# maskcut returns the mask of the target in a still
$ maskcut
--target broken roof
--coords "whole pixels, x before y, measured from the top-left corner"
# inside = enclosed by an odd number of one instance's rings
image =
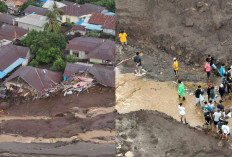
[[[86,31],[85,26],[80,25],[76,25],[70,30],[77,31]]]
[[[53,87],[58,83],[60,82],[62,78],[62,74],[58,72],[54,72],[49,70],[37,68],[29,66],[24,66],[26,67],[21,67],[14,72],[11,76],[7,78],[5,82],[7,82],[17,77],[19,77],[29,84],[29,85],[37,91],[38,95],[38,96],[42,96],[46,91]]]
[[[39,15],[45,15],[45,14],[47,10],[47,9],[34,6],[30,5],[22,12],[26,13],[31,14],[33,13]]]
[[[16,45],[9,44],[9,45],[4,46],[0,48],[0,71],[3,71],[13,63],[20,58],[26,58],[28,51],[29,53],[29,48],[20,46],[16,46]]]
[[[102,25],[102,27],[107,29],[111,29],[115,30],[116,19],[115,16],[108,15],[97,13],[93,13],[90,18],[88,22],[88,23],[98,25]]]
[[[69,41],[69,43],[66,47],[66,49],[71,50],[75,50],[88,52],[88,57],[93,58],[101,59],[106,60],[114,61],[115,59],[115,42],[112,41],[108,39],[95,38],[89,37],[78,37]]]
[[[72,74],[75,74],[84,72],[88,72],[92,75],[93,75],[97,82],[105,86],[114,87],[115,87],[115,74],[114,67],[110,66],[95,65],[82,63],[67,63],[66,66],[65,70],[63,75],[67,77],[68,78],[72,76]]]
[[[20,38],[27,34],[28,30],[22,29],[24,28],[19,28],[19,27],[5,24],[1,26],[0,29],[0,40],[5,39],[9,40],[13,40],[19,38]]]
[[[40,27],[44,27],[44,26],[48,21],[46,16],[39,15],[35,14],[32,14],[25,16],[21,18],[17,19],[17,21],[22,23],[36,26]]]
[[[103,7],[91,4],[86,3],[82,5],[77,4],[65,6],[61,8],[63,11],[63,13],[64,15],[75,16],[79,17],[80,16],[91,14],[95,12],[100,13],[104,10],[106,9]]]
[[[4,13],[0,13],[0,22],[12,25],[18,24],[17,23],[15,20],[16,17],[12,15]]]
[[[52,9],[54,4],[55,2],[56,4],[58,9],[59,8],[66,6],[65,4],[55,1],[47,0],[49,1],[46,1],[42,7],[48,9]]]

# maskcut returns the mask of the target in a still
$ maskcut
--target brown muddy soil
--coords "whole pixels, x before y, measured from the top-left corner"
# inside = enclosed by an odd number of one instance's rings
[[[232,13],[232,5],[231,0],[152,0],[117,0],[116,6],[117,24],[117,30],[125,30],[128,34],[128,40],[130,45],[138,45],[143,48],[144,47],[150,48],[154,50],[157,49],[171,56],[175,56],[186,64],[198,67],[202,62],[206,61],[204,56],[208,54],[215,56],[217,65],[223,62],[230,65],[232,61],[230,56],[231,52],[231,44],[232,42],[231,37],[232,33],[231,29]]]
[[[115,130],[115,114],[113,113],[115,102],[115,89],[98,85],[88,89],[88,91],[82,92],[77,96],[76,94],[64,96],[62,93],[54,95],[45,99],[41,99],[33,101],[30,99],[19,98],[6,100],[5,102],[9,104],[9,108],[0,112],[0,131],[1,135],[0,144],[0,155],[4,156],[4,153],[8,153],[16,156],[22,154],[30,156],[29,154],[35,154],[31,156],[45,155],[70,156],[72,155],[77,156],[114,156],[115,152],[114,138]],[[28,143],[30,143],[32,149],[28,149]],[[55,144],[63,143],[58,148]],[[76,149],[75,147],[78,147],[82,149]],[[45,146],[49,147],[49,151]],[[12,149],[8,149],[9,146]]]
[[[155,111],[148,111],[142,110],[123,114],[116,114],[116,128],[117,156],[124,156],[145,157],[151,156],[164,157],[223,157],[227,157],[231,156],[232,151],[231,146],[229,143],[221,141],[215,137],[213,137],[204,132],[198,130],[189,126],[181,124],[182,123],[178,122],[171,117],[159,112]]]

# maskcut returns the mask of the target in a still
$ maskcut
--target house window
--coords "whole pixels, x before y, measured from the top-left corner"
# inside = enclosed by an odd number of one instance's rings
[[[79,57],[79,52],[73,52],[73,56],[77,57],[78,59]]]
[[[66,22],[70,22],[70,18],[66,18]]]

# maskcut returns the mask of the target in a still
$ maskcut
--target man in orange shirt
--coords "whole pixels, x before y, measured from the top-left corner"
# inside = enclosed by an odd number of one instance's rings
[[[121,43],[123,47],[124,49],[127,44],[127,34],[123,31],[122,30],[120,34],[119,32],[119,38]]]

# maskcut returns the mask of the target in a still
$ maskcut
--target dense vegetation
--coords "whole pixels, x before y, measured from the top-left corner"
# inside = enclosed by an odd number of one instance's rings
[[[8,7],[1,1],[0,2],[0,12],[2,12],[6,13],[8,11]]]

